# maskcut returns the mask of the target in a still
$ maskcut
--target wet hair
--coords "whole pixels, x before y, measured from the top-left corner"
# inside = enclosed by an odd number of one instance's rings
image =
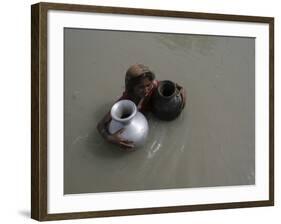
[[[132,94],[135,86],[139,84],[143,79],[147,78],[151,81],[155,79],[155,75],[149,68],[149,67],[142,64],[134,64],[130,66],[126,73],[125,80],[125,85],[126,91],[130,94]]]

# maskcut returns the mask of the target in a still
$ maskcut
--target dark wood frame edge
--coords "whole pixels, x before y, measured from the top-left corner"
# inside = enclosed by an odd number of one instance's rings
[[[47,10],[40,4],[36,4],[31,6],[31,217],[37,220],[43,220],[47,215]]]
[[[274,178],[274,163],[275,165],[274,156],[274,59],[275,61],[274,56],[275,55],[274,50],[274,18],[272,18],[269,23],[269,200],[272,201],[272,205],[274,205],[274,189],[275,185]]]
[[[184,212],[195,211],[202,211],[213,210],[228,209],[243,208],[258,207],[273,206],[273,202],[267,200],[265,201],[254,201],[248,202],[226,203],[208,204],[198,205],[182,206],[160,207],[145,208],[135,209],[117,210],[81,212],[69,213],[49,214],[39,221],[52,221],[56,220],[77,219],[91,218],[108,217],[118,216],[139,215],[151,214],[172,213]]]
[[[270,23],[273,19],[273,17],[253,16],[244,15],[224,14],[213,13],[193,12],[182,11],[160,10],[154,9],[132,8],[119,7],[101,6],[89,5],[71,4],[55,3],[41,2],[36,4],[38,4],[42,7],[47,10],[61,10],[83,12],[93,12],[104,13],[123,14],[134,15],[157,16],[169,17],[188,18],[202,19],[215,20],[221,20],[234,21],[249,22]]]
[[[98,217],[120,216],[131,215],[148,214],[210,210],[267,206],[274,206],[274,17],[244,16],[206,13],[174,11],[170,11],[146,9],[111,7],[72,4],[50,3],[36,3],[31,6],[31,105],[31,218],[40,221],[68,219],[76,219]],[[219,20],[266,23],[269,23],[269,45],[270,49],[269,56],[269,75],[269,87],[270,91],[269,98],[270,105],[269,110],[270,117],[269,126],[270,133],[269,134],[269,157],[270,161],[269,174],[269,200],[259,201],[209,204],[199,205],[179,206],[148,208],[117,210],[80,212],[55,214],[48,214],[47,207],[47,14],[48,10],[60,10],[90,12],[111,13],[136,15],[157,16]]]

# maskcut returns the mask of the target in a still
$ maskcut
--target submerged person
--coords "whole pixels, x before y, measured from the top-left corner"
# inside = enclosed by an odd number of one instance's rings
[[[134,64],[127,70],[125,78],[125,90],[122,95],[117,101],[127,99],[132,101],[136,104],[139,111],[145,115],[152,110],[152,97],[154,93],[158,87],[159,81],[155,79],[155,74],[146,66],[142,64]],[[108,126],[112,118],[109,111],[101,120],[98,124],[97,128],[102,137],[109,142],[120,146],[126,148],[134,148],[134,144],[133,142],[122,139],[121,135],[124,129],[121,129],[112,135],[108,131]],[[182,98],[182,110],[185,105],[185,92],[184,88],[176,84],[176,86],[180,93]]]

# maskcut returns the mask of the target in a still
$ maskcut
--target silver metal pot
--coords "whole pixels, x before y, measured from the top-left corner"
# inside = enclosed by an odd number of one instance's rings
[[[143,114],[138,111],[136,106],[135,103],[129,100],[122,100],[117,102],[112,106],[111,111],[111,115],[112,119],[109,125],[108,131],[112,134],[116,132],[122,128],[125,130],[121,133],[121,137],[126,140],[131,141],[134,143],[135,147],[139,147],[143,145],[144,145],[145,142],[148,134],[149,129],[147,120]]]

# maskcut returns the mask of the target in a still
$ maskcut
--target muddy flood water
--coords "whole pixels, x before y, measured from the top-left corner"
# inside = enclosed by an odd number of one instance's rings
[[[65,28],[64,33],[64,194],[145,190],[181,188],[226,186],[255,184],[255,40],[250,38],[149,33],[137,32],[124,32]],[[129,66],[135,63],[141,63],[150,67],[154,72],[158,80],[171,80],[183,85],[187,92],[187,106],[176,120],[169,122],[160,121],[152,116],[148,116],[149,128],[149,135],[145,146],[133,152],[123,152],[117,147],[105,142],[96,129],[97,123],[111,107],[115,100],[119,98],[124,90],[124,81],[125,73]]]

